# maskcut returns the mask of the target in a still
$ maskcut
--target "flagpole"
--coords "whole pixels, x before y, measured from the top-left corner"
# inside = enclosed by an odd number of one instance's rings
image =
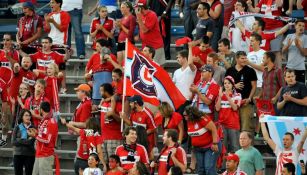
[[[126,37],[125,46],[125,53],[124,60],[125,62],[123,71],[124,73],[123,72],[124,77],[123,82],[124,80],[123,89],[122,105],[122,114],[124,114],[125,99],[126,95],[126,77],[125,70],[127,61],[126,57],[127,58],[128,51],[127,53],[128,45],[128,40]],[[121,132],[123,132],[124,126],[124,122],[122,116],[121,118]]]

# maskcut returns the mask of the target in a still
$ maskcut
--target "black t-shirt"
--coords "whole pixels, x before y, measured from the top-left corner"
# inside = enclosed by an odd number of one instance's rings
[[[213,30],[214,24],[212,19],[210,18],[206,19],[199,19],[197,25],[196,24],[196,29],[195,40],[199,40],[200,39],[204,36],[207,35],[207,32],[213,32]]]
[[[307,96],[307,90],[306,86],[302,83],[301,82],[297,82],[296,84],[290,87],[288,86],[282,88],[280,97],[279,98],[279,102],[283,101],[283,93],[284,95],[287,91],[288,92],[292,95],[291,96],[297,99],[302,99]],[[306,116],[307,114],[307,106],[303,106],[290,101],[288,101],[282,109],[280,115],[285,116]]]
[[[235,83],[243,82],[244,86],[245,87],[241,90],[237,89],[237,92],[241,93],[242,97],[242,99],[244,99],[248,98],[252,88],[251,82],[253,81],[257,81],[256,71],[248,66],[244,66],[240,71],[236,70],[235,66],[234,66],[227,69],[225,77],[229,75],[233,77],[235,81]]]

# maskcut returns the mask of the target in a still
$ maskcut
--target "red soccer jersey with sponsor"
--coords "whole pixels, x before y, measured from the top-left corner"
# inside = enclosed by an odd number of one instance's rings
[[[173,116],[172,114],[171,118],[166,126],[164,124],[164,117],[159,113],[156,115],[155,120],[156,125],[158,126],[162,125],[163,131],[166,129],[174,129],[179,133],[178,125],[183,121],[183,117],[181,116],[182,115],[176,112],[173,112]]]
[[[132,112],[130,117],[131,123],[132,121],[133,126],[141,126],[145,128],[147,130],[154,130],[156,127],[155,123],[153,118],[154,118],[153,114],[148,108],[144,107],[142,111],[138,112]],[[154,133],[150,133],[147,138],[148,142],[149,148],[148,147],[149,152],[152,150],[155,144],[155,137]]]
[[[42,17],[39,16],[34,13],[33,16],[27,16],[21,17],[18,21],[18,25],[17,23],[18,29],[18,33],[20,41],[24,41],[32,37],[33,37],[36,32],[38,28],[43,28],[43,21]]]
[[[170,159],[169,162],[169,166],[174,166],[174,163],[172,159],[169,155],[172,149],[176,147],[166,147],[168,148],[163,148],[163,150],[161,152],[158,165],[158,175],[167,175],[169,170],[167,168],[167,164],[168,158]],[[175,156],[179,162],[185,164],[183,165],[187,165],[187,161],[186,154],[183,148],[179,146],[179,147],[176,148],[176,154]]]
[[[248,175],[246,173],[241,170],[236,170],[236,171],[232,173],[230,172],[225,171],[222,175]]]
[[[33,93],[33,89],[35,84],[36,78],[36,77],[33,72],[29,70],[25,70],[21,68],[19,72],[14,74],[13,78],[11,82],[11,86],[9,88],[9,96],[14,98],[16,100],[19,93],[19,87],[21,83],[29,84],[31,93]]]
[[[134,155],[134,157],[135,161],[133,161],[127,160],[128,153],[129,155],[133,155],[133,153],[129,152],[125,149],[123,145],[118,146],[116,149],[115,154],[119,156],[120,157],[121,165],[122,168],[127,171],[131,169],[134,165],[135,163],[140,161],[141,162],[148,165],[149,164],[149,160],[147,152],[144,146],[140,145],[141,144],[136,144]]]
[[[90,151],[93,151],[93,149],[97,150],[97,146],[102,144],[103,143],[101,135],[98,132],[94,133],[95,132],[91,129],[80,129],[80,133],[79,131],[80,137],[80,142],[79,147],[77,153],[77,157],[82,159],[86,160],[90,157],[89,156]]]
[[[111,111],[111,102],[103,102],[101,105],[101,115],[100,119],[101,125],[101,129],[103,140],[122,140],[121,125],[122,124],[111,117],[106,118],[105,115],[107,112]],[[122,107],[122,104],[117,102],[116,101],[116,105],[115,110],[117,114],[121,111]]]
[[[142,30],[140,30],[140,37],[142,41],[142,48],[146,46],[150,46],[156,49],[162,48],[164,46],[163,41],[160,30],[159,25],[158,19],[156,13],[150,10],[148,10],[146,14],[142,15],[142,20],[145,26],[148,30],[146,33],[142,32]]]
[[[30,110],[35,110],[33,111],[37,114],[39,114],[39,108],[41,103],[44,102],[49,102],[49,98],[48,100],[44,95],[40,95],[40,96],[36,98],[33,96],[27,98],[25,104],[24,108]],[[40,120],[34,117],[33,118],[33,123],[36,128],[40,122]]]
[[[258,8],[260,8],[260,13],[270,15],[277,16],[281,16],[282,14],[282,7],[277,7],[276,0],[260,0],[258,4],[257,5]],[[278,28],[283,27],[284,24],[283,23],[281,20],[277,20],[265,18],[262,18],[265,23],[265,30],[272,30]]]
[[[90,98],[87,97],[81,101],[77,107],[74,113],[73,120],[73,121],[78,122],[86,122],[86,120],[90,117],[91,117],[92,102]]]
[[[231,107],[229,102],[225,94],[224,93],[221,99],[221,107],[219,113],[219,123],[226,127],[226,128],[239,130],[240,129],[240,125],[239,110],[234,111]],[[230,97],[235,104],[239,107],[241,103],[241,94],[237,93],[235,94],[231,94]]]
[[[195,122],[188,121],[187,123],[188,127],[188,134],[191,138],[191,142],[192,146],[199,147],[206,147],[211,144],[212,144],[212,140],[213,141],[211,132],[209,131],[205,128],[207,124],[211,121],[210,117],[202,117],[199,121]]]
[[[32,60],[33,63],[36,63],[36,69],[43,70],[41,71],[46,71],[48,66],[50,63],[54,63],[58,65],[65,63],[64,59],[64,55],[57,53],[59,52],[51,51],[50,53],[46,54],[40,51],[39,51],[34,54],[31,54],[30,56]],[[39,78],[43,78],[45,77],[41,77]]]
[[[195,67],[196,65],[197,70],[194,80],[194,84],[195,84],[199,81],[201,77],[201,73],[199,69],[205,64],[206,64],[207,60],[207,55],[212,52],[213,52],[215,51],[211,48],[205,49],[207,50],[201,51],[199,48],[199,46],[195,46],[194,48],[193,46],[192,52],[193,56],[197,57],[201,58],[200,59],[203,63],[204,64],[197,63],[199,62],[194,62]]]
[[[39,125],[38,130],[38,134],[36,137],[36,157],[39,158],[44,157],[48,157],[54,154],[54,150],[57,139],[58,133],[58,125],[55,119],[53,118],[51,113],[50,112],[49,116],[44,118]]]
[[[270,51],[270,44],[271,40],[275,39],[276,37],[275,38],[275,33],[270,33],[262,32],[261,35],[262,39],[261,43],[260,48],[266,51]],[[247,30],[245,30],[245,37],[247,37],[249,39],[252,33],[253,32],[251,32]],[[250,48],[250,51],[252,51],[252,48]]]
[[[111,18],[107,18],[103,20],[98,17],[99,18],[94,18],[91,23],[90,29],[90,33],[92,33],[96,31],[97,29],[96,25],[100,25],[103,24],[104,29],[105,29],[109,32],[113,33],[114,29],[115,29],[114,20]],[[93,42],[92,48],[95,49],[96,47],[96,41],[100,39],[103,39],[108,40],[108,38],[104,33],[103,31],[99,30],[97,33]]]
[[[0,70],[0,79],[2,79],[5,84],[9,85],[13,77],[13,72],[12,68],[13,66],[12,64],[5,55],[5,51],[4,50],[0,50],[0,61],[1,65]],[[16,51],[11,51],[7,53],[15,62],[19,63],[19,53]],[[2,88],[1,86],[0,88]]]
[[[99,53],[94,53],[89,60],[86,66],[86,70],[90,71],[91,70],[94,72],[92,73],[99,72],[112,72],[114,68],[114,67],[110,61],[108,61],[102,64],[101,60],[100,55]],[[112,54],[110,55],[113,61],[117,62],[115,55]]]

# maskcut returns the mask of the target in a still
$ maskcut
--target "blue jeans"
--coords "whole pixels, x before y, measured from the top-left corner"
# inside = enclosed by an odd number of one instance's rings
[[[67,43],[70,47],[71,45],[71,38],[72,28],[73,28],[75,35],[75,40],[77,52],[77,56],[79,57],[81,55],[85,55],[85,42],[84,37],[82,31],[82,19],[83,15],[82,13],[82,9],[76,9],[67,12],[71,15],[70,16],[71,20],[68,31],[68,41]]]
[[[217,159],[219,156],[221,149],[221,142],[218,143],[219,152],[214,152],[210,149],[212,148],[202,148],[196,147],[194,148],[194,152],[196,157],[197,167],[197,174],[200,175],[216,175],[216,165]]]

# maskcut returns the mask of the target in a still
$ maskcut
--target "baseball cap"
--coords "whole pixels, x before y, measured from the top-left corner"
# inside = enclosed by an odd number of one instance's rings
[[[177,39],[175,43],[177,45],[175,46],[179,46],[185,44],[186,44],[192,41],[191,38],[187,37],[182,37],[184,38]]]
[[[29,2],[24,2],[22,6],[22,7],[31,9],[33,12],[35,8],[33,4],[34,3],[27,1]]]
[[[138,0],[137,2],[136,0],[134,7],[136,7],[143,6],[143,7],[147,6],[147,0]]]
[[[76,91],[80,91],[78,90],[89,92],[91,91],[91,87],[87,84],[81,84],[76,88],[73,89]]]
[[[139,104],[141,106],[143,106],[144,103],[142,97],[139,95],[135,95],[133,96],[128,98],[128,101],[131,102],[135,102]]]
[[[206,64],[204,65],[200,68],[200,70],[201,72],[206,71],[214,73],[214,69],[213,69],[212,65]]]
[[[233,160],[237,162],[241,161],[240,160],[239,156],[233,153],[229,153],[226,157],[226,160]]]

